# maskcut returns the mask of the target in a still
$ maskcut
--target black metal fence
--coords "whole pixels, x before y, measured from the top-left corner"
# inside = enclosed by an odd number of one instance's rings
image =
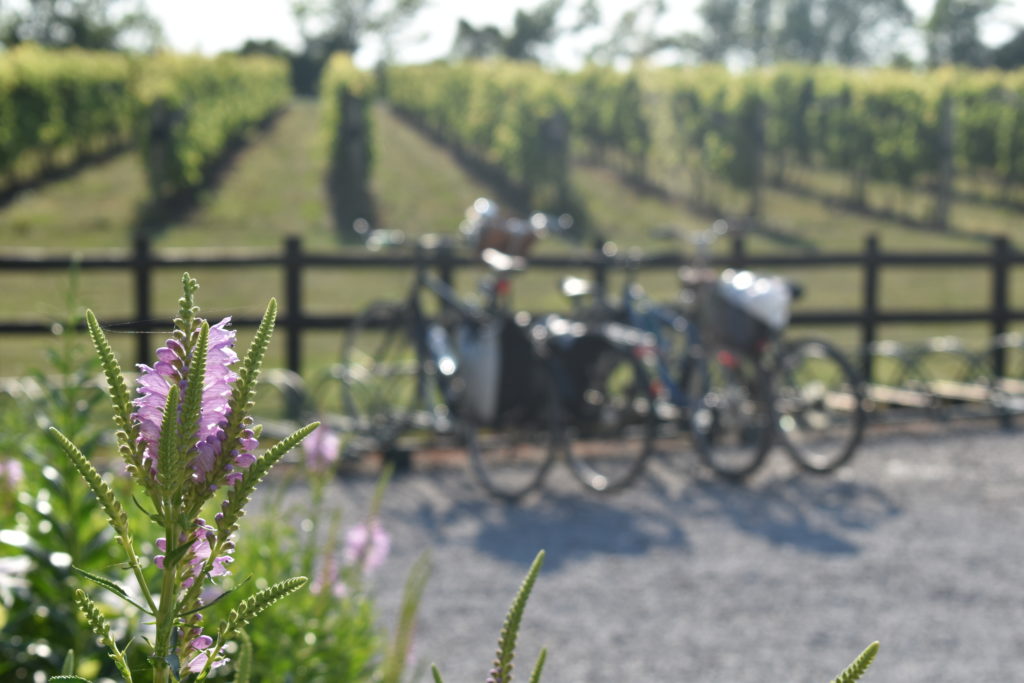
[[[1024,319],[1024,310],[1010,309],[1009,275],[1012,265],[1024,263],[1024,253],[1016,251],[1005,237],[993,238],[989,253],[924,253],[881,250],[876,237],[868,237],[862,251],[793,255],[748,255],[742,238],[735,239],[730,255],[713,259],[710,265],[753,268],[842,266],[859,268],[862,276],[860,306],[843,310],[801,310],[793,315],[793,325],[842,325],[858,327],[862,347],[866,349],[877,339],[878,326],[887,323],[987,322],[993,336],[1006,332],[1011,321]],[[345,329],[359,311],[347,311],[331,315],[314,315],[304,312],[303,272],[311,267],[407,269],[417,262],[412,254],[324,253],[305,251],[299,238],[287,238],[280,249],[256,255],[206,250],[201,255],[175,256],[154,251],[148,240],[138,239],[131,250],[79,258],[68,255],[25,256],[0,254],[0,272],[60,270],[75,266],[84,269],[130,270],[133,277],[133,311],[129,319],[104,321],[128,331],[151,331],[166,326],[152,320],[151,287],[154,270],[160,268],[277,266],[281,269],[284,285],[283,306],[278,325],[285,331],[286,367],[296,372],[302,372],[302,335],[307,330]],[[987,307],[958,310],[893,309],[880,307],[879,284],[882,269],[891,266],[909,267],[970,266],[985,268],[990,272],[990,295]],[[598,255],[534,256],[530,262],[531,269],[590,268],[596,281],[605,282],[609,272],[619,266],[618,261]],[[476,260],[444,249],[431,255],[431,262],[450,283],[460,268],[478,265]],[[688,255],[675,252],[643,256],[635,265],[642,269],[671,269],[688,263]],[[0,334],[49,334],[52,322],[0,320]],[[136,358],[140,363],[148,361],[151,341],[144,335],[138,335]],[[234,317],[236,327],[255,327],[260,322],[256,317]],[[865,353],[862,360],[865,377],[871,377],[871,358]],[[997,355],[995,371],[1001,373],[1001,360]]]

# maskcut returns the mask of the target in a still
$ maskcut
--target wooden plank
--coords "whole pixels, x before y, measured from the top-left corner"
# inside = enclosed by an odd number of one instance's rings
[[[930,407],[933,403],[933,397],[929,393],[885,385],[869,384],[866,387],[866,397],[876,403],[901,406],[905,407],[924,408]]]

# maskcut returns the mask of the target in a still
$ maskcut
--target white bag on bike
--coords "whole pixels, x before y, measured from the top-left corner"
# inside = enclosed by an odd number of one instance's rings
[[[458,353],[460,360],[460,375],[464,382],[464,388],[460,404],[460,412],[462,416],[483,424],[491,424],[497,415],[500,384],[501,335],[503,322],[499,317],[479,324],[465,324],[459,328],[457,338]]]
[[[788,325],[790,317],[791,289],[784,279],[776,276],[762,276],[747,270],[739,271],[728,270],[723,273],[717,284],[718,293],[721,298],[767,326],[775,333],[779,333]]]

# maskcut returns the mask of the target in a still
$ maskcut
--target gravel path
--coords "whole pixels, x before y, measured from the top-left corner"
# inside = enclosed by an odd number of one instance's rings
[[[867,680],[911,682],[1019,680],[1024,643],[1024,543],[1021,538],[1024,509],[1024,464],[1018,435],[973,427],[953,430],[870,434],[862,451],[846,469],[830,477],[804,476],[775,451],[766,470],[743,488],[719,482],[693,464],[655,460],[646,478],[622,494],[606,498],[584,494],[560,465],[546,492],[514,507],[488,500],[461,469],[417,472],[396,480],[387,495],[382,518],[393,536],[393,556],[375,579],[384,619],[393,618],[405,574],[420,553],[430,551],[434,569],[421,611],[415,654],[425,665],[436,661],[449,683],[484,681],[505,610],[536,551],[547,549],[547,560],[526,613],[518,650],[521,682],[542,645],[550,649],[544,680],[553,683],[830,681],[868,642],[881,640],[881,652]],[[338,495],[352,511],[364,510],[373,482],[359,479],[340,484]]]

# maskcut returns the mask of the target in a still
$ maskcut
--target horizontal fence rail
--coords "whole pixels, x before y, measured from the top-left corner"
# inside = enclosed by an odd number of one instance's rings
[[[988,322],[993,338],[1005,333],[1011,321],[1024,320],[1024,310],[1012,310],[1009,305],[1009,270],[1015,265],[1024,263],[1024,253],[1017,251],[1004,236],[993,239],[988,253],[918,253],[881,250],[876,237],[867,238],[863,251],[796,255],[751,255],[746,252],[742,237],[734,239],[731,253],[711,259],[709,266],[751,268],[844,266],[859,267],[862,277],[861,305],[847,310],[802,310],[793,314],[793,325],[850,325],[859,327],[862,349],[868,349],[877,339],[877,328],[882,323]],[[0,273],[59,270],[67,268],[129,270],[133,273],[133,312],[130,319],[103,321],[128,331],[147,332],[165,328],[167,323],[152,320],[152,276],[156,268],[224,267],[229,268],[279,266],[284,282],[283,312],[277,323],[286,333],[286,365],[291,371],[302,373],[302,339],[304,330],[347,329],[359,311],[347,311],[332,315],[307,315],[303,309],[303,270],[314,267],[407,269],[425,260],[410,253],[314,253],[305,251],[299,238],[286,238],[281,249],[256,252],[219,251],[185,252],[179,250],[153,251],[147,239],[138,239],[131,250],[79,257],[32,250],[0,254]],[[887,266],[915,267],[968,266],[986,267],[992,276],[989,306],[977,309],[947,310],[880,309],[878,292],[881,270]],[[530,259],[530,269],[589,268],[597,283],[605,283],[609,272],[625,266],[625,260],[596,255],[539,255]],[[425,259],[450,284],[458,268],[479,267],[479,260],[447,250],[436,250]],[[628,261],[630,266],[641,270],[673,269],[692,263],[692,255],[675,251],[651,254]],[[50,332],[54,321],[22,321],[0,320],[0,334],[41,334]],[[137,335],[136,361],[148,362],[151,342],[146,335]],[[232,323],[239,328],[257,327],[260,318],[236,315]],[[865,352],[861,358],[865,377],[872,377],[871,356]]]

